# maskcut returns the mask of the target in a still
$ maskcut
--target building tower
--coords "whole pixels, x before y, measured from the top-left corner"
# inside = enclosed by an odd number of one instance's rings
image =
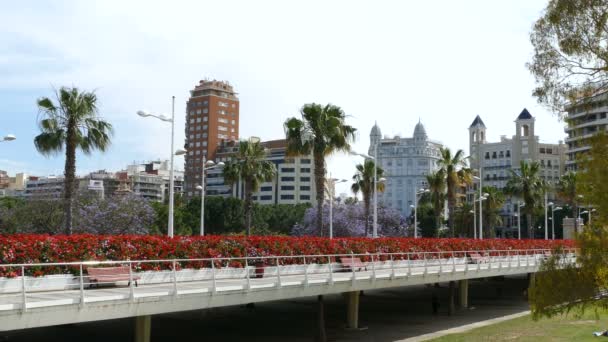
[[[419,118],[419,122],[416,124],[413,137],[416,144],[420,144],[425,143],[428,139],[428,137],[425,129]]]
[[[215,159],[217,147],[224,141],[239,140],[239,100],[232,86],[227,81],[201,80],[197,86],[190,92],[191,96],[187,102],[186,112],[185,139],[185,146],[188,151],[185,160],[185,194],[189,197],[197,195],[196,186],[200,184],[201,174],[204,161]]]
[[[516,133],[514,137],[515,142],[514,147],[514,159],[528,161],[536,159],[537,149],[538,144],[535,135],[534,126],[535,120],[525,107],[515,121],[516,125]]]
[[[471,167],[475,169],[479,169],[480,151],[480,145],[485,144],[486,142],[486,126],[478,114],[472,123],[469,128],[469,154],[471,157]]]
[[[371,130],[370,135],[370,145],[368,151],[368,155],[373,156],[374,156],[374,147],[378,144],[379,144],[382,137],[381,130],[379,126],[378,127],[377,122],[375,122],[375,123]]]

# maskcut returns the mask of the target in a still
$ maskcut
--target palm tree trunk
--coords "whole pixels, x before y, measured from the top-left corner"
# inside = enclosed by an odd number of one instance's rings
[[[316,222],[319,236],[324,236],[323,223],[323,206],[325,190],[325,170],[324,155],[321,153],[315,152],[314,155],[315,171],[314,169],[315,177],[316,196],[317,202],[317,213]]]
[[[365,237],[367,237],[369,233],[369,229],[370,225],[369,226],[370,207],[370,200],[369,195],[365,196],[364,195],[364,200],[365,220]]]
[[[252,211],[252,193],[251,189],[252,189],[251,183],[252,182],[248,181],[245,184],[245,200],[246,222],[246,235],[249,236],[251,235],[251,231]]]
[[[67,132],[66,151],[66,156],[64,174],[65,178],[64,181],[64,206],[65,228],[65,233],[70,236],[72,232],[72,223],[73,213],[72,209],[73,205],[73,193],[75,185],[76,157],[76,125],[75,121],[71,119],[68,124]]]
[[[573,215],[572,215],[574,218],[574,229],[576,235],[578,232],[578,205],[574,204],[571,206],[573,209]],[[563,233],[562,234],[563,236]]]
[[[455,236],[454,217],[454,205],[453,200],[450,200],[449,203],[449,224],[451,231],[451,237],[453,237]]]
[[[534,234],[532,218],[532,214],[527,214],[526,216],[528,223],[527,221],[528,229],[528,237],[529,239],[533,239],[535,238]]]

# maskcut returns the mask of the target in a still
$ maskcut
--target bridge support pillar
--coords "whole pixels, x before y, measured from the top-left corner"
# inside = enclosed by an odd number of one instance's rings
[[[151,334],[151,315],[147,315],[143,316],[135,316],[135,337],[134,342],[150,342]]]
[[[358,323],[360,291],[353,291],[345,293],[347,304],[347,329],[358,329],[359,327]]]
[[[449,296],[448,311],[448,315],[450,316],[454,314],[455,310],[455,283],[454,281],[450,281],[449,284]]]
[[[459,281],[459,306],[462,310],[468,307],[468,279],[464,279]]]

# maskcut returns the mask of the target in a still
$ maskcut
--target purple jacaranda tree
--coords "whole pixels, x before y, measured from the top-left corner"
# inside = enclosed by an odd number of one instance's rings
[[[365,210],[361,203],[351,205],[339,204],[334,205],[333,212],[333,233],[334,237],[365,237]],[[389,208],[378,207],[378,232],[379,236],[406,236],[406,221],[397,210]],[[296,236],[311,235],[317,234],[319,230],[316,224],[317,210],[315,206],[307,210],[301,223],[295,225],[292,230],[291,234]],[[324,230],[328,230],[329,224],[329,205],[323,204],[323,220]]]
[[[89,199],[78,204],[74,232],[79,233],[104,234],[147,234],[154,221],[155,213],[151,205],[148,200],[138,197],[130,195],[124,196],[115,196],[104,199],[94,198]]]

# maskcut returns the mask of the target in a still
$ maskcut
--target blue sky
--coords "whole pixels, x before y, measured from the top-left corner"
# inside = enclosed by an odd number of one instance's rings
[[[183,144],[184,106],[190,89],[204,77],[229,80],[241,95],[241,137],[258,136],[264,139],[283,138],[282,122],[288,117],[297,115],[301,105],[308,102],[333,103],[339,105],[350,115],[349,122],[361,131],[355,150],[367,151],[371,126],[377,120],[384,134],[410,136],[419,117],[430,136],[454,149],[468,149],[467,127],[479,113],[488,127],[489,141],[514,133],[513,120],[525,106],[537,119],[537,132],[543,141],[556,142],[564,138],[563,125],[531,96],[534,83],[525,65],[533,52],[527,35],[546,4],[543,0],[481,1],[223,1],[107,1],[21,1],[4,3],[0,18],[0,135],[12,133],[19,137],[16,141],[0,144],[0,169],[13,173],[23,171],[37,175],[62,174],[63,156],[46,158],[36,152],[32,140],[38,132],[36,98],[51,95],[53,87],[72,85],[98,92],[101,115],[115,126],[114,144],[108,153],[77,157],[77,172],[81,174],[98,169],[119,170],[132,161],[166,158],[169,154],[169,129],[163,122],[136,117],[135,112],[143,108],[158,112],[170,112],[171,96],[176,95],[176,146]],[[342,155],[330,158],[329,167],[335,177],[350,178],[358,160]]]

